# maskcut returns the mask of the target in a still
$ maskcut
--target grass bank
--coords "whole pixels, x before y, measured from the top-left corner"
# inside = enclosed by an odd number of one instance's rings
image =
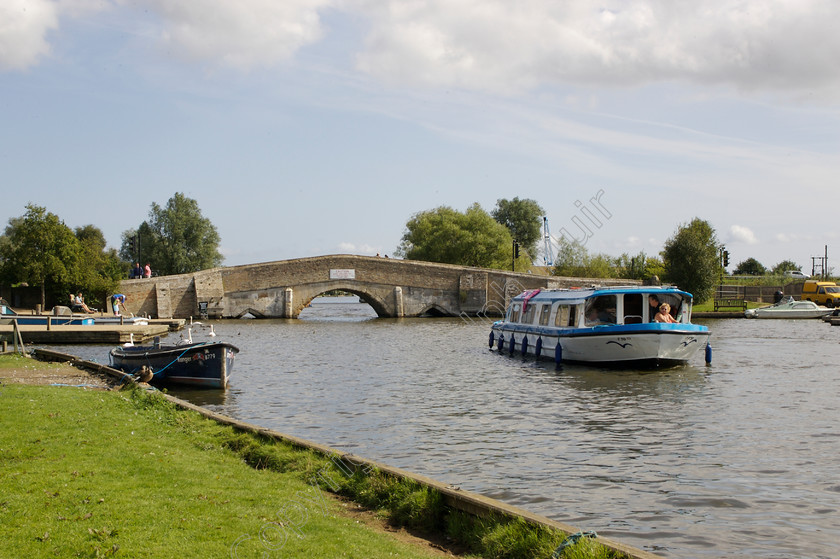
[[[344,515],[345,504],[330,495],[335,492],[377,512],[394,525],[445,535],[475,557],[550,557],[567,535],[513,519],[476,517],[447,509],[440,495],[416,483],[392,478],[372,469],[359,469],[353,464],[216,423],[196,413],[179,409],[158,394],[137,389],[115,392],[0,384],[0,486],[4,488],[0,500],[0,557],[342,557],[440,557],[440,552],[394,539],[392,535],[365,526]],[[582,537],[576,545],[565,548],[561,557],[620,557],[594,540]]]

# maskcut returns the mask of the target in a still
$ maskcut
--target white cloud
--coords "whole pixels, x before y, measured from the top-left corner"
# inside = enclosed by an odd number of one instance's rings
[[[604,2],[535,0],[432,0],[421,2],[398,0],[364,1],[372,25],[364,51],[357,60],[361,70],[392,82],[514,91],[549,83],[637,85],[654,81],[684,80],[709,84],[731,84],[741,88],[801,89],[829,85],[837,88],[840,71],[840,37],[833,28],[840,16],[840,4],[826,0],[745,0],[734,4],[727,0],[674,3],[670,0],[608,0]]]
[[[169,0],[142,0],[132,4],[136,7],[145,4],[164,21],[160,37],[173,51],[189,59],[205,61],[246,70],[256,66],[268,66],[289,59],[302,47],[320,39],[323,32],[318,11],[330,5],[332,0],[238,0],[234,2],[225,0],[191,0],[187,2],[173,2]]]
[[[56,4],[47,0],[3,0],[0,4],[0,70],[21,70],[35,64],[51,51],[46,38],[47,33],[58,27],[58,10]]]
[[[733,225],[730,229],[730,240],[733,242],[741,242],[750,245],[758,244],[758,240],[753,232],[747,227],[737,225]]]
[[[707,85],[729,85],[745,89],[766,89],[825,96],[840,90],[840,36],[833,27],[840,18],[840,3],[830,0],[713,0],[675,3],[670,0],[606,0],[602,2],[538,0],[329,0],[191,0],[185,3],[168,0],[5,0],[0,3],[0,69],[19,69],[33,65],[49,52],[48,31],[58,27],[59,15],[89,14],[109,7],[131,19],[131,11],[153,16],[155,34],[172,55],[195,61],[243,69],[277,64],[292,59],[302,48],[320,41],[325,34],[321,14],[328,10],[347,17],[336,19],[347,25],[366,23],[364,46],[357,56],[357,68],[388,83],[514,93],[551,84],[594,86],[603,85],[635,86],[657,82],[685,81]]]

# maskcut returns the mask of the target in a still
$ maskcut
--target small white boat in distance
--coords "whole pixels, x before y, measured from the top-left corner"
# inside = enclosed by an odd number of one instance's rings
[[[675,287],[643,286],[597,287],[575,289],[553,289],[526,291],[512,299],[504,319],[493,324],[489,342],[492,349],[495,343],[497,351],[554,359],[556,363],[565,362],[627,366],[663,366],[684,364],[700,351],[706,350],[706,362],[711,362],[710,333],[708,327],[690,323],[693,296]],[[670,306],[670,322],[655,322],[656,308],[665,303]]]
[[[749,309],[745,312],[745,316],[749,318],[769,318],[778,319],[801,318],[819,318],[832,313],[833,309],[818,305],[811,301],[797,301],[790,297],[786,300],[782,300],[770,306],[753,309]]]

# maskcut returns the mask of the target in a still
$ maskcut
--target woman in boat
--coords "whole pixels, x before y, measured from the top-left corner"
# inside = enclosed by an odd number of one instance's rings
[[[654,318],[654,322],[669,323],[676,323],[677,321],[671,316],[670,311],[670,306],[668,303],[664,303],[659,307],[659,311]]]

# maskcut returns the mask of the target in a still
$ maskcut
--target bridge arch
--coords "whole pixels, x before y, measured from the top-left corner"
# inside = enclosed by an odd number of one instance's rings
[[[257,310],[249,307],[244,309],[232,318],[240,319],[244,317],[249,314],[255,318],[267,318],[264,314]]]
[[[296,305],[293,314],[296,319],[300,314],[313,300],[321,295],[334,291],[340,291],[350,293],[357,296],[363,301],[371,306],[379,317],[389,317],[389,311],[385,304],[374,294],[369,290],[361,289],[357,286],[347,284],[342,287],[333,287],[328,289],[324,289],[317,293],[307,295],[305,299],[298,305]]]
[[[441,317],[448,317],[457,316],[457,315],[437,304],[430,304],[420,312],[418,316]]]

